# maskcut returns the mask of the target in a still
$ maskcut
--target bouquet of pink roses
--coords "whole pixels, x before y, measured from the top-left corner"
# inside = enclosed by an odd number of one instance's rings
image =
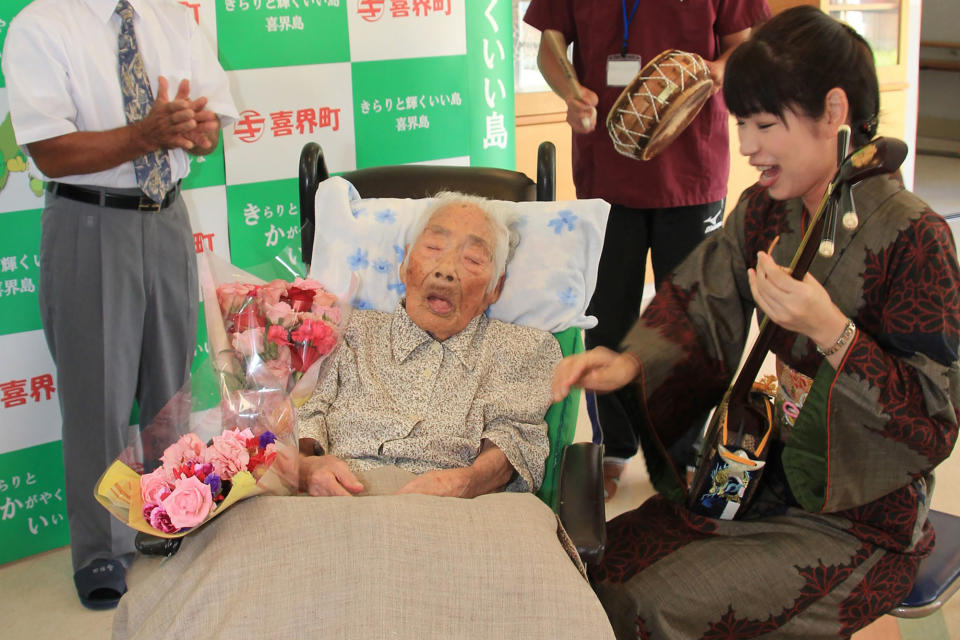
[[[140,475],[139,486],[140,505],[132,504],[134,520],[138,512],[151,528],[165,534],[182,533],[205,522],[229,496],[235,501],[249,494],[249,488],[255,485],[255,481],[264,475],[276,458],[276,438],[272,432],[266,431],[255,437],[249,429],[225,430],[206,446],[195,433],[187,433],[164,451],[161,466],[152,472]]]
[[[133,435],[128,446],[102,475],[95,489],[95,498],[116,517],[136,530],[167,538],[179,537],[217,516],[236,502],[261,493],[290,494],[297,490],[297,452],[295,430],[287,427],[293,420],[283,415],[278,421],[286,431],[286,436],[278,436],[272,431],[258,428],[221,428],[225,422],[236,417],[238,413],[221,404],[208,409],[196,410],[206,404],[206,398],[193,398],[189,381],[141,433]],[[277,398],[261,402],[261,408],[267,406],[282,409],[285,404]]]

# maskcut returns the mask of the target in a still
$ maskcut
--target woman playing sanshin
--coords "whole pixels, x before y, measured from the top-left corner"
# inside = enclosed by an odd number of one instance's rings
[[[838,129],[849,124],[855,148],[875,137],[880,97],[870,46],[850,27],[811,7],[797,7],[773,17],[731,55],[725,70],[724,98],[739,127],[740,150],[761,173],[758,182],[744,192],[721,232],[707,239],[665,282],[617,352],[598,348],[561,361],[554,376],[554,396],[563,397],[573,385],[604,392],[635,383],[643,400],[640,435],[648,467],[659,494],[608,524],[609,544],[602,563],[592,572],[592,581],[620,638],[845,638],[891,609],[909,592],[919,563],[934,545],[934,533],[926,518],[933,490],[933,468],[948,456],[957,437],[960,278],[952,235],[945,221],[905,188],[897,172],[866,178],[852,191],[860,222],[853,230],[839,224],[832,258],[817,257],[802,280],[794,279],[787,269],[836,170]],[[774,415],[774,436],[756,497],[735,520],[712,519],[694,512],[684,505],[685,475],[665,453],[696,414],[717,404],[737,370],[754,309],[779,327],[772,344],[778,381]]]

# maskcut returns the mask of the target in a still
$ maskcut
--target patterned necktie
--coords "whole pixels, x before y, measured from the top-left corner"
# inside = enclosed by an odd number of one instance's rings
[[[149,80],[144,69],[143,61],[138,48],[134,26],[134,16],[133,9],[128,0],[119,0],[115,11],[123,19],[118,39],[120,84],[124,102],[124,110],[128,124],[146,118],[154,101]],[[146,154],[134,160],[137,181],[143,192],[154,202],[160,203],[172,184],[170,162],[166,150],[161,149]]]

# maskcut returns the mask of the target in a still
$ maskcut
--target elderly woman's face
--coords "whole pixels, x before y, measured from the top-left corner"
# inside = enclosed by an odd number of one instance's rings
[[[500,286],[488,293],[487,289],[494,274],[495,233],[484,213],[475,206],[467,204],[454,204],[438,209],[410,249],[401,278],[406,287],[406,312],[415,323],[441,342],[464,329],[474,317],[484,312],[499,296]]]

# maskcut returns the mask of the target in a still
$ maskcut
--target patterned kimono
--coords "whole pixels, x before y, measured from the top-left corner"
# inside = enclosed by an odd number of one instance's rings
[[[747,190],[721,232],[706,240],[662,286],[623,344],[644,363],[638,385],[643,402],[643,446],[651,476],[661,494],[608,523],[609,545],[602,564],[591,573],[594,585],[620,638],[845,638],[892,608],[909,592],[919,563],[934,545],[934,532],[926,519],[933,482],[932,469],[949,455],[957,437],[960,394],[957,354],[960,331],[960,279],[951,232],[944,220],[908,191],[895,175],[865,179],[853,190],[861,224],[852,232],[839,227],[834,258],[816,257],[809,272],[824,285],[836,305],[856,323],[859,331],[836,371],[806,337],[779,328],[773,346],[781,382],[776,411],[778,441],[773,444],[757,497],[739,521],[715,520],[694,514],[681,505],[686,483],[665,452],[695,416],[719,402],[738,366],[754,307],[746,271],[779,234],[773,257],[780,264],[790,264],[811,216],[800,200],[776,201],[757,185]]]

